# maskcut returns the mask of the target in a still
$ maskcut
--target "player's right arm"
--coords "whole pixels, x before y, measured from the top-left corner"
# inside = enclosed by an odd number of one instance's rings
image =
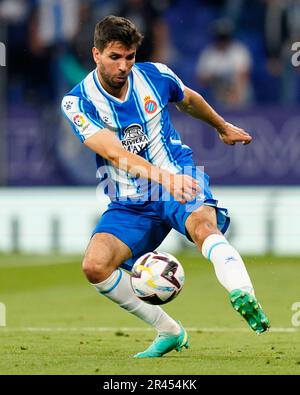
[[[182,203],[193,200],[195,196],[200,190],[197,180],[188,175],[174,174],[153,165],[141,157],[126,150],[113,132],[107,129],[95,115],[94,109],[90,103],[80,98],[73,96],[67,96],[63,99],[62,106],[62,110],[70,122],[75,133],[86,146],[99,155],[112,163],[112,165],[131,174],[136,177],[139,177],[154,181],[161,184],[173,195],[175,199]]]
[[[84,141],[85,145],[98,154],[112,163],[112,165],[133,175],[139,177],[154,181],[161,184],[173,195],[175,199],[183,203],[194,199],[196,193],[200,191],[197,180],[187,175],[173,174],[156,166],[153,165],[141,157],[124,149],[120,141],[115,135],[114,133],[107,129],[103,129]]]

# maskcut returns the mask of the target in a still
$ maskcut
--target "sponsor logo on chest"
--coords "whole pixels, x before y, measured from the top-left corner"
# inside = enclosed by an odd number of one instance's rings
[[[141,125],[137,124],[130,124],[124,131],[124,136],[122,140],[121,141],[124,148],[128,151],[132,153],[138,154],[140,152],[148,145],[149,141],[148,137],[147,136],[143,131]]]

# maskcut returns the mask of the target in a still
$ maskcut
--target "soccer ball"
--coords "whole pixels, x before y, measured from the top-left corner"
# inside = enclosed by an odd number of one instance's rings
[[[154,305],[161,305],[169,302],[177,296],[183,287],[185,277],[183,268],[180,262],[175,257],[168,253],[155,251],[144,254],[134,264],[132,270],[131,281],[132,287],[135,293],[141,300]]]

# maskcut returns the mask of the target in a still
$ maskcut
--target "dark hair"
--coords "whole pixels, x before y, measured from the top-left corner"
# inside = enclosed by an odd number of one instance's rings
[[[113,16],[115,15],[111,15],[106,17],[96,24],[94,35],[94,46],[101,51],[111,42],[116,41],[120,42],[129,48],[133,46],[137,48],[141,45],[143,39],[143,35],[139,32],[133,23],[129,20],[123,17]]]

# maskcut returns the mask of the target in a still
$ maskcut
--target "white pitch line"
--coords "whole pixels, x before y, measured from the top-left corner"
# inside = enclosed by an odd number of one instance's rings
[[[153,328],[124,327],[11,327],[5,326],[7,327],[0,327],[0,331],[9,332],[119,332],[117,331],[126,332],[150,332],[154,330]],[[187,331],[192,332],[202,332],[206,333],[210,332],[217,333],[230,332],[228,333],[239,332],[249,332],[249,328],[230,328],[226,327],[198,328],[193,327],[189,328],[186,328]],[[300,328],[286,327],[274,327],[269,330],[270,332],[281,333],[300,333]]]
[[[0,264],[0,269],[15,268],[21,268],[36,267],[38,266],[43,267],[47,266],[60,265],[73,264],[81,261],[80,258],[76,257],[73,259],[65,259],[59,260],[47,261],[43,262],[39,260],[30,261],[21,263],[15,262],[17,263],[13,262],[8,263],[2,262]]]

